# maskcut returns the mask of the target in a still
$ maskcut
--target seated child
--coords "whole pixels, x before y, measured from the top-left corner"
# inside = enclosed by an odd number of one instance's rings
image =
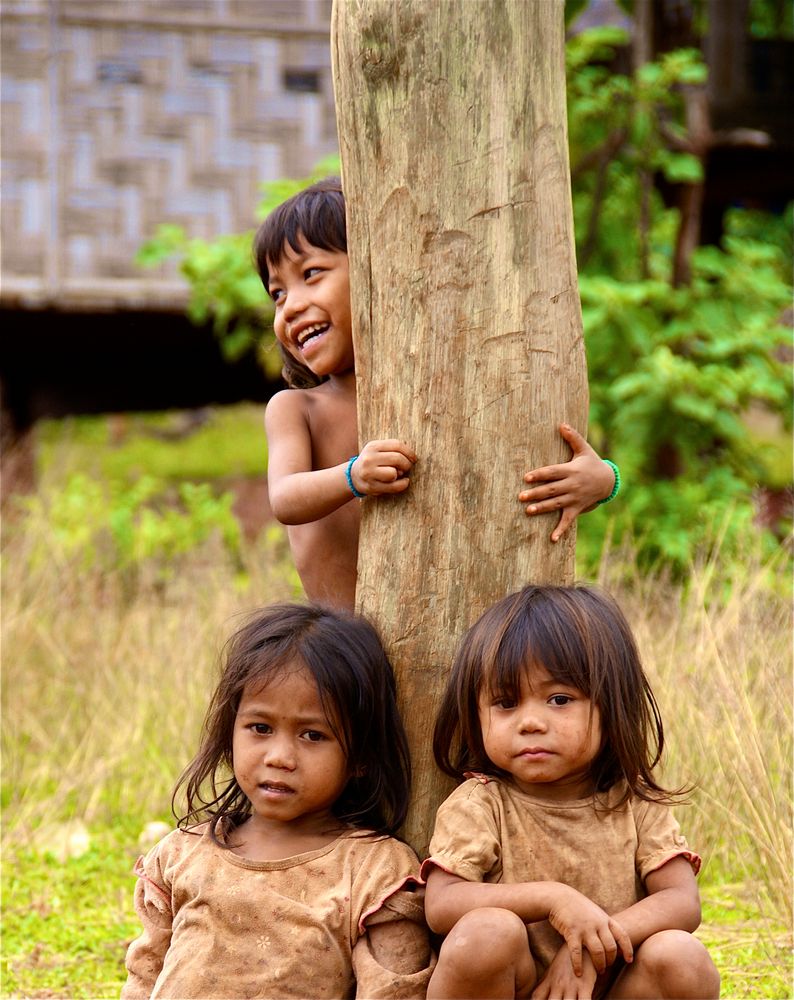
[[[352,609],[355,599],[360,511],[353,498],[401,493],[409,488],[410,472],[418,458],[410,444],[396,438],[366,442],[359,448],[344,197],[338,179],[330,177],[293,196],[267,217],[255,236],[254,251],[258,272],[275,305],[274,329],[284,360],[284,377],[291,388],[272,397],[266,412],[269,498],[275,516],[287,526],[292,555],[308,598]],[[559,430],[574,452],[572,461],[531,471],[524,478],[531,486],[517,495],[529,516],[560,509],[563,513],[551,537],[556,542],[580,513],[615,496],[619,483],[614,465],[602,461],[576,430],[564,424]]]
[[[438,766],[461,782],[440,808],[423,873],[427,877],[426,912],[430,928],[445,937],[427,997],[634,998],[718,998],[720,977],[704,946],[692,935],[701,920],[696,880],[701,858],[690,849],[668,807],[680,793],[666,791],[653,776],[663,748],[663,725],[627,622],[613,601],[588,588],[531,586],[498,602],[467,632],[458,651],[433,735]]]
[[[210,704],[199,751],[176,785],[186,790],[187,810],[178,827],[137,863],[136,907],[144,928],[127,952],[128,979],[121,998],[266,998],[424,997],[432,963],[418,880],[418,860],[409,847],[391,836],[404,819],[409,795],[410,767],[406,740],[396,706],[393,674],[376,632],[364,619],[314,606],[278,605],[260,610],[230,639],[223,673]]]

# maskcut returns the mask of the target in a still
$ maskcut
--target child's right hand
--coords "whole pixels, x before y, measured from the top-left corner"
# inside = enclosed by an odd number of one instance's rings
[[[367,442],[360,452],[350,471],[353,484],[360,493],[374,496],[400,493],[408,489],[410,482],[408,475],[417,460],[415,452],[405,443],[394,439]]]
[[[571,887],[561,884],[547,919],[564,938],[568,946],[575,974],[581,977],[583,968],[582,951],[585,947],[598,973],[602,973],[614,962],[619,949],[625,961],[632,962],[633,948],[629,936],[620,924],[584,895]]]
[[[531,1000],[592,1000],[593,993],[598,977],[592,960],[586,951],[583,956],[583,970],[581,976],[575,975],[568,946],[564,942],[531,994]]]

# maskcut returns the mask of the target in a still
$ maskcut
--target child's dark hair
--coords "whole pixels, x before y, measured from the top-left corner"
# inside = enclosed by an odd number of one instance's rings
[[[234,778],[232,753],[235,719],[244,689],[248,683],[260,684],[294,666],[305,667],[314,678],[329,721],[344,750],[351,777],[332,809],[336,818],[353,826],[391,833],[400,826],[406,814],[410,788],[410,759],[406,737],[396,704],[394,675],[376,630],[363,617],[316,605],[278,604],[259,610],[231,637],[226,646],[222,676],[207,710],[199,752],[177,781],[172,807],[181,788],[185,790],[187,812],[178,819],[182,829],[209,818],[211,836],[216,842],[251,816],[252,806]]]
[[[345,203],[340,178],[328,177],[301,191],[284,202],[271,212],[258,229],[254,239],[253,250],[256,266],[265,290],[269,294],[269,268],[282,259],[286,244],[299,253],[301,240],[321,249],[347,252]],[[290,388],[312,388],[326,379],[318,377],[306,366],[294,358],[279,345],[283,364],[282,375]]]
[[[602,747],[591,765],[591,776],[595,792],[605,792],[622,779],[628,784],[627,794],[654,801],[671,801],[682,793],[663,788],[653,779],[653,768],[659,763],[664,745],[663,726],[657,704],[643,669],[630,627],[616,603],[604,594],[587,587],[528,586],[496,603],[468,630],[459,647],[435,725],[433,744],[436,761],[443,771],[461,781],[467,772],[501,774],[485,753],[478,715],[478,697],[483,690],[518,700],[522,675],[532,665],[542,665],[556,680],[581,690],[599,710],[602,735]]]

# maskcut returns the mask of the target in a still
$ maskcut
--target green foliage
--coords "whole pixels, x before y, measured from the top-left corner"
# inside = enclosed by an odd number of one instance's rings
[[[750,31],[753,37],[775,39],[773,38],[794,39],[794,3],[790,0],[750,0],[749,7]]]
[[[660,173],[671,183],[698,183],[702,177],[702,163],[687,150],[680,88],[704,83],[705,69],[697,51],[679,49],[641,67],[633,78],[610,71],[615,48],[627,40],[621,29],[597,28],[572,38],[568,44],[569,122],[580,286],[590,379],[592,444],[620,464],[627,487],[605,515],[580,519],[582,565],[592,571],[607,531],[615,541],[630,531],[644,566],[659,560],[683,572],[697,555],[719,541],[730,550],[753,526],[752,492],[760,486],[781,484],[779,443],[748,434],[747,410],[760,404],[778,419],[781,437],[790,423],[792,384],[790,368],[781,361],[791,332],[780,325],[780,316],[791,300],[791,211],[783,221],[735,209],[727,215],[723,247],[699,247],[692,256],[692,284],[671,288],[673,246],[679,219],[676,210],[666,209],[649,180]]]
[[[153,237],[141,247],[136,260],[143,267],[155,267],[172,258],[179,260],[180,271],[191,286],[188,314],[193,322],[201,325],[211,322],[226,357],[232,360],[253,349],[257,349],[262,366],[271,378],[276,378],[282,369],[278,353],[268,350],[272,343],[272,305],[263,288],[252,259],[253,231],[219,236],[213,240],[189,239],[181,227],[169,224],[160,226]],[[331,156],[321,161],[308,178],[273,181],[263,184],[263,197],[257,214],[262,220],[280,203],[309,184],[339,170],[339,156]]]
[[[670,255],[674,221],[667,218],[657,192],[648,190],[649,204],[643,208],[643,185],[650,189],[646,179],[656,172],[672,183],[693,183],[702,179],[702,164],[686,148],[681,87],[703,85],[707,70],[697,49],[674,50],[641,67],[633,77],[613,72],[610,65],[618,48],[629,43],[625,30],[608,26],[590,29],[572,37],[566,47],[569,140],[572,172],[575,227],[580,272],[607,273],[616,278],[632,280],[643,276],[648,256],[641,243],[644,236],[643,212],[651,212],[655,225],[648,235]]]
[[[564,16],[566,26],[572,23],[581,12],[588,6],[589,0],[565,0]]]
[[[30,555],[33,564],[50,561],[62,567],[77,562],[84,570],[95,567],[129,573],[151,566],[163,578],[173,574],[175,560],[204,544],[214,533],[220,537],[227,552],[233,560],[239,560],[241,539],[239,526],[231,511],[233,496],[229,492],[216,497],[209,484],[180,483],[175,494],[166,492],[164,484],[150,476],[144,476],[132,485],[95,480],[81,473],[70,475],[63,488],[19,500],[23,513],[22,530],[42,539],[43,545]],[[36,525],[48,525],[47,532],[36,531]]]
[[[181,226],[161,225],[153,237],[142,246],[136,261],[143,267],[153,267],[172,257],[180,259],[180,270],[190,284],[191,294],[188,309],[189,318],[199,326],[211,322],[227,358],[234,360],[256,345],[261,335],[261,327],[267,316],[261,284],[251,262],[251,233],[223,235],[211,241],[188,238]]]

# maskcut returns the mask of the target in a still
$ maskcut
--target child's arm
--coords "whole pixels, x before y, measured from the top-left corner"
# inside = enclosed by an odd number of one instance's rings
[[[428,924],[434,932],[447,934],[464,913],[479,907],[496,907],[514,912],[526,923],[548,919],[552,925],[566,940],[576,976],[582,973],[582,949],[586,948],[598,972],[603,971],[613,962],[619,951],[628,962],[632,956],[632,947],[628,936],[619,922],[577,890],[558,882],[492,883],[470,882],[434,866],[428,875],[425,903]]]
[[[610,495],[615,484],[615,474],[611,467],[602,460],[582,436],[573,428],[566,424],[560,424],[560,433],[573,450],[573,457],[566,463],[539,468],[527,472],[524,477],[525,482],[533,485],[520,493],[518,499],[527,505],[526,512],[529,516],[561,510],[562,515],[551,536],[553,542],[558,541],[571,525],[579,514],[593,509],[602,500]]]
[[[614,916],[627,933],[635,949],[651,935],[663,930],[676,929],[693,932],[700,923],[700,900],[693,870],[686,858],[678,856],[647,876],[645,883],[649,895]],[[584,956],[584,970],[581,978],[577,976],[573,967],[573,956],[566,941],[561,947],[532,994],[532,1000],[547,1000],[558,997],[574,998],[591,996],[596,977],[595,965],[588,962],[588,955]]]
[[[275,395],[266,409],[266,430],[269,448],[268,465],[268,484],[271,507],[278,520],[286,524],[302,524],[319,520],[350,501],[354,495],[347,477],[349,471],[353,485],[359,495],[378,495],[400,493],[407,489],[410,482],[407,475],[416,460],[414,452],[402,442],[396,440],[374,441],[365,445],[352,467],[348,470],[349,460],[329,468],[314,470],[312,466],[312,443],[309,425],[299,391],[288,390]]]
[[[430,946],[428,930],[424,915],[423,892],[413,874],[416,870],[417,858],[407,846],[396,842],[381,841],[369,856],[368,861],[357,874],[351,897],[363,910],[352,952],[352,963],[356,984],[356,998],[388,997],[392,1000],[424,1000],[435,962]],[[406,871],[413,873],[404,877]]]
[[[700,896],[691,863],[681,855],[673,858],[658,869],[648,874],[645,880],[646,897],[614,916],[626,931],[633,945],[638,945],[658,931],[673,929],[695,932],[700,923],[701,917]]]
[[[121,1000],[148,1000],[160,973],[171,941],[172,929],[172,916],[168,894],[147,876],[140,858],[135,869],[138,879],[135,889],[135,908],[143,928],[142,933],[129,946],[126,957],[128,978],[121,992]]]
[[[356,997],[368,999],[374,997],[388,997],[392,1000],[423,1000],[435,962],[430,949],[426,925],[418,924],[409,918],[371,926],[354,946],[352,956],[353,969],[356,981]]]

